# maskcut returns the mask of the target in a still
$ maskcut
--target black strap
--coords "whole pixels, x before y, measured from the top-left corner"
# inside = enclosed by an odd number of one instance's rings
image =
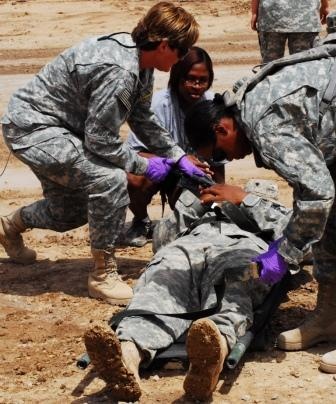
[[[132,49],[138,47],[135,45],[127,45],[122,43],[118,40],[115,38],[112,37],[119,34],[131,34],[128,32],[117,32],[115,33],[114,33],[104,36],[98,38],[97,41],[107,40],[111,40],[114,41],[120,45],[125,48]]]
[[[258,226],[250,220],[248,216],[245,214],[243,212],[238,206],[233,204],[229,202],[223,202],[221,208],[221,209],[231,220],[234,223],[243,230],[246,231],[250,232],[254,234],[258,234],[261,232]]]
[[[330,79],[327,87],[322,98],[319,109],[320,121],[323,116],[325,112],[328,108],[335,97],[336,95],[336,63],[335,61],[330,71]]]
[[[177,318],[194,321],[200,318],[208,317],[213,315],[220,311],[222,299],[223,299],[225,289],[224,285],[214,285],[217,300],[214,306],[207,309],[196,311],[180,313],[159,313],[147,310],[137,309],[126,309],[113,315],[109,321],[109,325],[114,329],[116,329],[121,321],[125,318],[139,316],[143,317],[152,316],[165,316]]]
[[[161,213],[161,217],[162,219],[164,215],[164,211],[167,200],[167,196],[164,189],[161,188],[160,191],[161,203],[162,209]]]

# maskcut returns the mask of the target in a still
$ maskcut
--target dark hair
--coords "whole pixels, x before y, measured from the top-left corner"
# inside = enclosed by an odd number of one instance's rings
[[[214,78],[213,65],[212,61],[208,53],[204,49],[194,46],[189,49],[189,51],[184,58],[177,62],[171,69],[168,85],[173,92],[177,93],[180,80],[186,78],[193,65],[200,63],[204,63],[209,73],[209,82],[207,90],[211,87]]]
[[[201,147],[216,143],[216,135],[213,127],[224,117],[234,117],[235,111],[235,107],[233,103],[227,99],[225,93],[222,95],[216,93],[213,100],[205,100],[197,102],[189,109],[185,118],[185,132],[191,146],[196,150]]]

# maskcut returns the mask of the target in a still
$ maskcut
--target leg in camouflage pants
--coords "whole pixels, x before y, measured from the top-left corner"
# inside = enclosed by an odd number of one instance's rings
[[[129,197],[127,191],[126,172],[93,154],[84,147],[83,142],[65,128],[55,127],[40,128],[28,134],[13,124],[3,125],[3,135],[16,157],[29,166],[40,180],[43,189],[44,199],[22,208],[7,217],[0,217],[0,241],[10,258],[19,263],[29,263],[35,261],[36,253],[24,246],[21,234],[28,228],[42,228],[63,232],[80,226],[88,222],[94,267],[90,271],[88,281],[88,292],[91,297],[104,300],[112,305],[127,305],[133,294],[132,288],[119,277],[114,252],[114,246],[124,224]],[[39,141],[41,131],[44,139],[48,136],[48,140]],[[13,150],[11,144],[16,145]]]
[[[15,156],[28,165],[40,180],[43,190],[44,198],[22,209],[22,220],[27,227],[49,229],[61,232],[75,228],[89,222],[91,246],[96,249],[106,249],[113,248],[124,223],[126,208],[129,202],[127,187],[126,175],[124,171],[111,165],[84,149],[81,141],[69,132],[57,136],[53,135],[53,128],[48,128],[44,131],[50,131],[50,140],[25,148],[14,151]]]
[[[227,339],[228,343],[231,347],[235,344],[237,337],[243,335],[253,322],[253,310],[254,306],[261,303],[269,290],[268,287],[257,281],[250,279],[247,272],[251,258],[259,254],[262,250],[260,246],[256,244],[254,240],[247,237],[232,237],[222,234],[219,227],[208,224],[204,224],[193,230],[191,234],[178,239],[167,246],[159,250],[138,282],[133,298],[128,308],[148,310],[160,313],[176,313],[196,311],[212,307],[216,302],[216,296],[214,286],[225,284],[225,291],[220,312],[210,317],[216,324],[221,332]],[[190,321],[172,317],[158,316],[153,318],[133,317],[123,319],[119,325],[116,332],[118,337],[121,341],[132,341],[152,359],[155,355],[156,350],[165,348],[178,339],[190,326]]]
[[[267,63],[273,60],[283,57],[285,53],[285,49],[286,41],[288,41],[289,54],[300,52],[311,48],[314,46],[314,42],[318,36],[318,32],[289,33],[277,32],[264,32],[262,31],[258,33],[260,50],[262,58],[262,63]]]

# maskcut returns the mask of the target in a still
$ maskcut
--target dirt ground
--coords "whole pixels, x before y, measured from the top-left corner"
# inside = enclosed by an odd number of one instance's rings
[[[52,231],[34,230],[25,233],[26,243],[37,250],[39,260],[34,265],[22,266],[11,264],[0,247],[0,304],[1,308],[0,337],[0,403],[108,403],[114,400],[103,391],[105,385],[90,366],[86,371],[76,369],[76,359],[84,352],[83,333],[92,323],[106,320],[119,309],[89,298],[86,285],[89,268],[92,264],[90,258],[87,226],[60,235]],[[155,1],[79,0],[0,0],[0,114],[4,111],[11,92],[25,81],[43,65],[65,48],[90,35],[130,30],[142,15]],[[243,401],[249,403],[336,403],[336,377],[318,372],[318,362],[321,355],[334,347],[325,343],[305,352],[285,353],[272,347],[265,351],[248,353],[243,363],[234,371],[224,371],[213,398],[213,403],[235,403]],[[207,49],[215,62],[215,75],[214,90],[222,90],[260,61],[256,34],[249,29],[249,0],[203,1],[181,1],[181,4],[194,14],[201,26],[200,45]],[[272,321],[272,335],[296,325],[313,309],[316,296],[316,285],[311,275],[311,268],[307,267],[292,282],[296,290],[291,291]],[[41,194],[38,184],[27,168],[11,157],[6,172],[0,179],[0,214],[4,214],[38,199]],[[187,403],[182,386],[185,371],[176,365],[170,369],[161,369],[144,372],[142,403]],[[284,182],[269,171],[255,169],[250,159],[228,165],[227,182],[242,184],[251,176],[274,179],[280,187],[280,199],[289,206],[291,202],[291,191]],[[141,270],[152,256],[151,244],[141,248],[118,248],[117,255],[120,268],[128,282],[134,286]],[[1,139],[0,144],[0,172],[6,163],[8,152]],[[151,215],[157,219],[160,214],[159,200],[155,199],[151,207]],[[156,88],[165,87],[167,75],[157,74]],[[330,3],[335,8],[336,0]],[[122,136],[128,131],[124,127]]]

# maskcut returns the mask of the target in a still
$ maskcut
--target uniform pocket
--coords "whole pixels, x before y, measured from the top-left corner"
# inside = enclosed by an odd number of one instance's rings
[[[193,205],[195,203],[200,204],[200,202],[199,200],[194,194],[187,190],[186,190],[184,191],[183,191],[179,198],[179,200],[185,207],[189,207]]]
[[[15,152],[18,158],[22,160],[31,167],[39,172],[45,169],[53,171],[63,170],[63,169],[71,166],[78,158],[82,153],[82,143],[78,138],[65,136],[54,137],[25,149],[20,149]]]

